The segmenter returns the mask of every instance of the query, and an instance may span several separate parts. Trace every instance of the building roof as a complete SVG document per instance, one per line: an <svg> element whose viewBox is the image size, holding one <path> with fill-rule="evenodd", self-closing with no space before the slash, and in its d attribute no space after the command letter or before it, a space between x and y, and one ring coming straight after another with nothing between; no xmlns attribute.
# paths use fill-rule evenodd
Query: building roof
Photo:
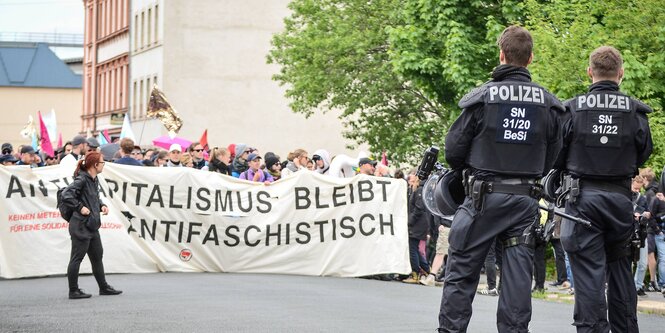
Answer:
<svg viewBox="0 0 665 333"><path fill-rule="evenodd" d="M70 88L82 88L82 75L77 75L60 59L52 52L46 43L2 43L0 46L0 86L31 87Z"/></svg>

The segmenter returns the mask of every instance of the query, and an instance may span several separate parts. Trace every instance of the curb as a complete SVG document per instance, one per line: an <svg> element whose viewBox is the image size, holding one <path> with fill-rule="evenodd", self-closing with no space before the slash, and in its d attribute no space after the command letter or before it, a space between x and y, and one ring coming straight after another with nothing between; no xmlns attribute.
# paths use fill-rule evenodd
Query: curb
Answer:
<svg viewBox="0 0 665 333"><path fill-rule="evenodd" d="M638 298L637 307L638 312L658 315L665 316L665 298L663 301L659 300L653 300ZM545 293L545 297L540 298L547 301L559 302L561 301L574 303L574 296L564 293L556 291L551 291L547 290ZM479 290L486 287L486 284L482 284L477 285ZM661 297L661 293L654 293L655 297Z"/></svg>

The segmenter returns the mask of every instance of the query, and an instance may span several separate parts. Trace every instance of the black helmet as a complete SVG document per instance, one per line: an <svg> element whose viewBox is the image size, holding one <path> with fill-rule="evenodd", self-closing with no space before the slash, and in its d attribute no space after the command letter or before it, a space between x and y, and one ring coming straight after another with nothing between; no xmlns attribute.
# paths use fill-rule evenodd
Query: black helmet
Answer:
<svg viewBox="0 0 665 333"><path fill-rule="evenodd" d="M555 202L559 193L557 193L561 187L562 183L561 182L562 170L552 169L548 173L542 180L543 188L543 194L545 199L549 202Z"/></svg>
<svg viewBox="0 0 665 333"><path fill-rule="evenodd" d="M434 174L427 180L423 188L423 197L426 208L433 214L437 216L444 217L454 215L458 207L463 203L465 196L462 179L463 179L461 170L456 170L446 169L440 174Z"/></svg>

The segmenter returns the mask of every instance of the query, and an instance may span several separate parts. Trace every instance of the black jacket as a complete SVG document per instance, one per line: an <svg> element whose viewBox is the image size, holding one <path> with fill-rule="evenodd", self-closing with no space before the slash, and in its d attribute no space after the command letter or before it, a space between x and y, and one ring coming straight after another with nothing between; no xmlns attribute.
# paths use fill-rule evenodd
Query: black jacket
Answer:
<svg viewBox="0 0 665 333"><path fill-rule="evenodd" d="M227 165L221 161L216 159L211 159L211 160L208 166L208 170L212 172L218 172L227 175L231 176L231 171L228 165Z"/></svg>
<svg viewBox="0 0 665 333"><path fill-rule="evenodd" d="M446 136L445 147L445 158L448 164L452 169L456 169L469 167L468 161L473 150L472 144L476 136L480 135L483 127L483 121L484 103L476 103L469 107L465 107L460 115L450 127ZM560 119L562 115L563 107L556 101L557 105L552 107L547 114L548 119L547 123L546 136L548 143L545 154L544 176L552 166L561 147L560 124ZM509 65L500 65L492 72L492 82L512 81L517 82L531 82L531 76L528 69ZM483 96L478 94L486 89L487 83L467 93L460 103L471 96ZM473 174L482 178L493 177L496 173L484 170L473 170Z"/></svg>
<svg viewBox="0 0 665 333"><path fill-rule="evenodd" d="M408 225L409 237L421 240L427 239L428 230L432 216L425 207L422 195L423 183L417 189L410 194L409 201L409 214Z"/></svg>
<svg viewBox="0 0 665 333"><path fill-rule="evenodd" d="M99 184L97 178L93 179L86 171L80 171L79 174L69 186L63 190L62 196L64 205L65 205L75 210L70 220L70 224L75 224L80 223L85 225L89 230L94 231L98 230L101 225L101 220L100 215L103 204L100 199L99 194ZM90 215L84 216L81 213L81 207L87 207L90 211Z"/></svg>

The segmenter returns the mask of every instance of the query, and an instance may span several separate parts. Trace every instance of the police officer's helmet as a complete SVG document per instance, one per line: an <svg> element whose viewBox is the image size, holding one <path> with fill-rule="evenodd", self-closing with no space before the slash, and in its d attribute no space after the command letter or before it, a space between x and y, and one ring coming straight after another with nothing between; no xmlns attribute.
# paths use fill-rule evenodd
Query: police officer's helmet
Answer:
<svg viewBox="0 0 665 333"><path fill-rule="evenodd" d="M545 200L551 202L555 202L558 196L561 186L561 180L562 170L553 169L542 179L543 189L543 193Z"/></svg>
<svg viewBox="0 0 665 333"><path fill-rule="evenodd" d="M465 196L461 170L455 170L445 169L439 174L434 174L428 178L423 188L423 197L426 208L433 214L437 216L444 217L454 215L458 207L463 203Z"/></svg>

